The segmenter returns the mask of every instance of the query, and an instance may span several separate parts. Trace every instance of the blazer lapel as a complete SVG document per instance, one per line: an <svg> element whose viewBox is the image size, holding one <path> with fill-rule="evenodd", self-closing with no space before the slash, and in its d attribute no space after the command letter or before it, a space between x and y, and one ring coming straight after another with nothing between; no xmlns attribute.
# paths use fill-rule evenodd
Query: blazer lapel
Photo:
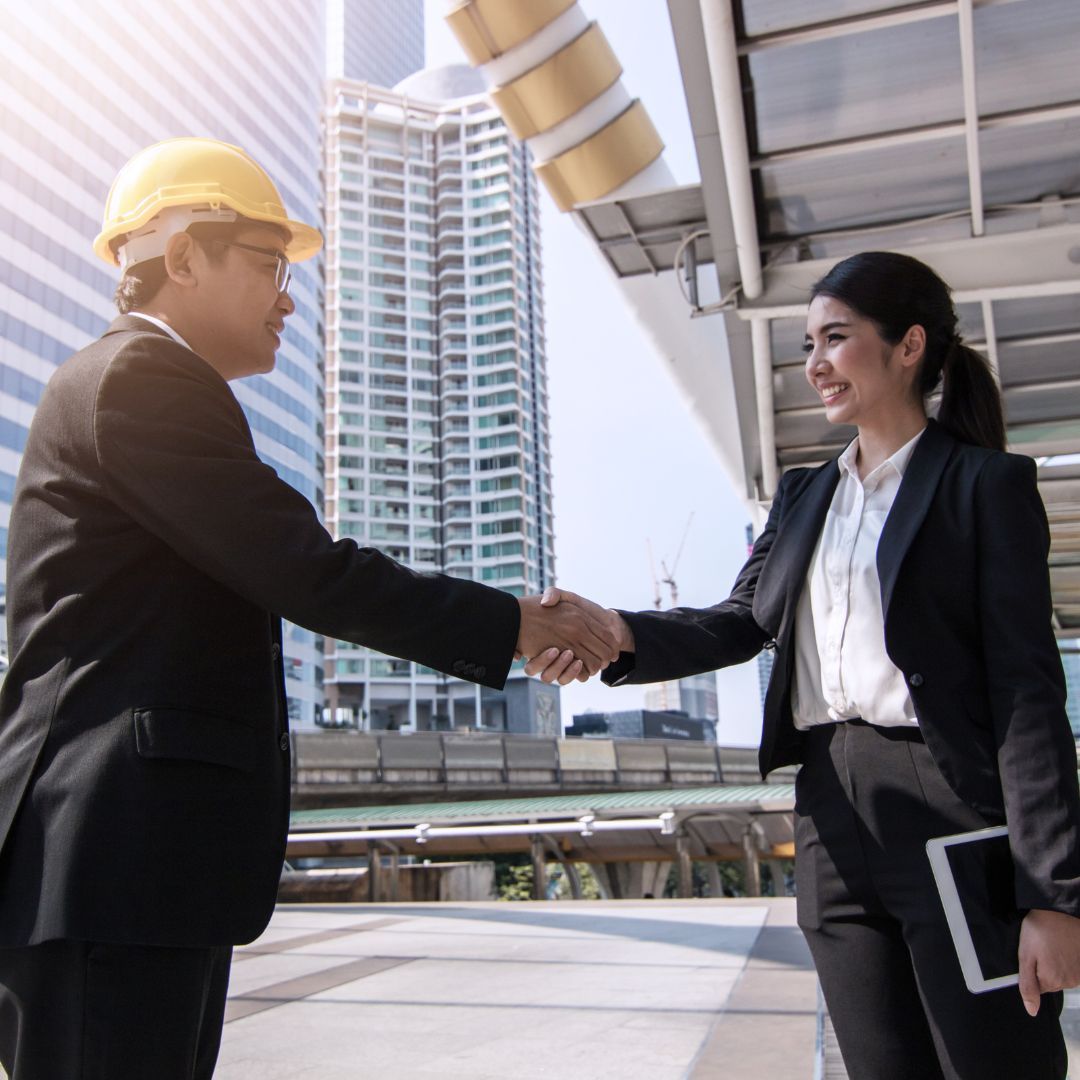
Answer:
<svg viewBox="0 0 1080 1080"><path fill-rule="evenodd" d="M886 619L901 564L926 515L954 445L953 439L931 418L926 430L916 445L902 479L879 540L876 559L881 591L882 610Z"/></svg>
<svg viewBox="0 0 1080 1080"><path fill-rule="evenodd" d="M834 461L821 468L797 496L790 507L785 507L778 530L760 577L755 603L755 621L775 636L786 618L791 618L801 593L811 559L819 537L840 476L839 466Z"/></svg>

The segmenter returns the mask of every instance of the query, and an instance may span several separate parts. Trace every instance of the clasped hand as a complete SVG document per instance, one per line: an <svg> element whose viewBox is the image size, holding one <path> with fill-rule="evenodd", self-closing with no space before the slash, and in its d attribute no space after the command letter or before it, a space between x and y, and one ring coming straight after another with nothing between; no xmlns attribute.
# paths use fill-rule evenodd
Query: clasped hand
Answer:
<svg viewBox="0 0 1080 1080"><path fill-rule="evenodd" d="M541 597L531 596L519 600L521 619L516 657L527 659L526 674L539 676L546 683L557 682L563 686L576 679L583 682L617 659L621 651L633 652L634 648L632 632L622 616L567 590L549 587Z"/></svg>

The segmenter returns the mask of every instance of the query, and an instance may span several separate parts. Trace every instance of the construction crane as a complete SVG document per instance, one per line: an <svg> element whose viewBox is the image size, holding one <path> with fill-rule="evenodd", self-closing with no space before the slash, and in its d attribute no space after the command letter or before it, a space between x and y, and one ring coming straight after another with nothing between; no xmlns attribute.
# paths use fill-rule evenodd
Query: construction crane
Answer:
<svg viewBox="0 0 1080 1080"><path fill-rule="evenodd" d="M671 607L678 607L678 592L674 575L681 557L694 515L692 511L689 516L674 560L670 570L662 559L661 568L664 575L663 582L668 585L671 595ZM657 587L657 606L659 609L659 591Z"/></svg>
<svg viewBox="0 0 1080 1080"><path fill-rule="evenodd" d="M651 544L651 540L647 538L646 542L648 555L650 572L654 593L653 601L655 610L661 610L662 604L662 600L659 582L656 575Z"/></svg>
<svg viewBox="0 0 1080 1080"><path fill-rule="evenodd" d="M646 695L646 707L666 711L680 708L681 696L678 681L672 680L655 685ZM672 607L678 606L678 591L674 577L694 515L692 511L687 522L674 560L670 570L663 559L660 564L664 575L662 581L669 587ZM648 537L646 541L654 595L653 600L655 609L659 611L662 607L662 599L660 583L656 574L651 541Z"/></svg>

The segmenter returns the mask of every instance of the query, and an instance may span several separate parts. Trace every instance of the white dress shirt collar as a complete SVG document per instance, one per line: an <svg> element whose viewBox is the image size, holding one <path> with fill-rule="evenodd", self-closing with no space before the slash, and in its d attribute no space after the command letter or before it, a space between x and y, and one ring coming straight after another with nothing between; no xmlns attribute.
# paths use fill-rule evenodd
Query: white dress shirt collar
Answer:
<svg viewBox="0 0 1080 1080"><path fill-rule="evenodd" d="M926 428L924 427L911 439L886 459L862 480L860 484L871 489L879 483L884 472L891 471L895 473L898 479L902 478L916 445ZM847 474L858 480L857 458L859 447L859 439L857 435L838 458L838 466L842 475Z"/></svg>
<svg viewBox="0 0 1080 1080"><path fill-rule="evenodd" d="M190 351L194 352L190 345L170 326L162 320L156 317L140 311L134 311L127 313L147 321L166 332L170 337Z"/></svg>

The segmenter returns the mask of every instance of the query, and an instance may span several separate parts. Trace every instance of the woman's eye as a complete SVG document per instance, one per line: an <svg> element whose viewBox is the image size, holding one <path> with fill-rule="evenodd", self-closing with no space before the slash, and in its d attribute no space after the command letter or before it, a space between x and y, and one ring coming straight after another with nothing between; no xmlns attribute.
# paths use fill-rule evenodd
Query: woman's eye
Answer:
<svg viewBox="0 0 1080 1080"><path fill-rule="evenodd" d="M837 334L831 334L827 336L827 341L830 343L836 343L845 340L844 336Z"/></svg>

